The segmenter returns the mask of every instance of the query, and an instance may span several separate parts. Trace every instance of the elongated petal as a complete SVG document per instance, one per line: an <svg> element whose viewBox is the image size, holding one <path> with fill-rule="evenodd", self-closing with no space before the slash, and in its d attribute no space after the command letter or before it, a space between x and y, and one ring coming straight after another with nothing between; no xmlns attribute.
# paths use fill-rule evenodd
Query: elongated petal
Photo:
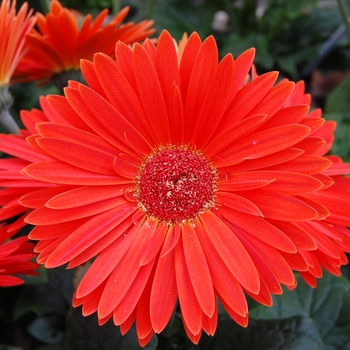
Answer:
<svg viewBox="0 0 350 350"><path fill-rule="evenodd" d="M212 317L215 310L215 302L214 291L212 287L213 284L211 278L205 255L199 241L195 230L190 225L184 225L182 228L182 239L185 258L188 271L194 291L200 306L203 311L208 317Z"/></svg>
<svg viewBox="0 0 350 350"><path fill-rule="evenodd" d="M229 147L224 151L220 152L219 155L222 159L222 161L217 160L214 164L218 167L223 166L228 166L239 163L246 159L254 159L269 155L279 151L281 151L296 144L300 140L304 139L308 135L310 130L308 127L300 125L288 125L274 128L254 134L245 138L240 142Z"/></svg>
<svg viewBox="0 0 350 350"><path fill-rule="evenodd" d="M201 331L202 319L202 311L198 301L195 294L187 268L182 244L182 240L179 241L175 248L175 265L176 279L179 301L182 315L185 323L189 329L192 334L197 334Z"/></svg>
<svg viewBox="0 0 350 350"><path fill-rule="evenodd" d="M81 169L68 164L62 163L58 161L50 161L52 162L34 163L30 165L23 170L25 174L38 180L54 183L72 185L116 185L126 183L130 183L129 179L101 174L96 173Z"/></svg>
<svg viewBox="0 0 350 350"><path fill-rule="evenodd" d="M150 300L150 315L153 328L157 334L159 333L165 328L169 321L174 310L177 298L177 287L175 273L175 254L173 249L165 255L163 251L166 245L164 245L159 258L152 286L152 290ZM169 239L171 235L167 235L167 239Z"/></svg>
<svg viewBox="0 0 350 350"><path fill-rule="evenodd" d="M201 221L204 227L206 233L215 248L222 258L225 263L243 287L255 293L259 292L259 277L256 268L247 252L240 241L224 222L210 212L207 212L201 216ZM215 231L215 239L213 233Z"/></svg>

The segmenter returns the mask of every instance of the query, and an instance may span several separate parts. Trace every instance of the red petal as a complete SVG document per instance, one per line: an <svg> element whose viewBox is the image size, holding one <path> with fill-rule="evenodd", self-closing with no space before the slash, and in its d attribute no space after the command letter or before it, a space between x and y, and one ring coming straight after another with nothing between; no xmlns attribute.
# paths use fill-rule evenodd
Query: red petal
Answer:
<svg viewBox="0 0 350 350"><path fill-rule="evenodd" d="M295 84L292 82L288 81L286 82L280 83L273 87L265 97L256 105L254 109L250 111L250 114L258 114L265 113L271 115L275 114L285 103L287 99L293 91Z"/></svg>
<svg viewBox="0 0 350 350"><path fill-rule="evenodd" d="M153 329L156 333L160 333L167 325L172 315L175 308L177 297L177 288L175 272L175 255L174 250L169 251L165 256L163 252L166 245L164 245L159 257L154 277L150 300L150 315ZM168 233L166 240L170 238Z"/></svg>
<svg viewBox="0 0 350 350"><path fill-rule="evenodd" d="M160 251L164 241L168 236L169 234L168 229L170 228L162 223L157 226L153 235L151 236L147 246L144 251L141 258L140 262L140 266L148 264L151 260L153 260Z"/></svg>
<svg viewBox="0 0 350 350"><path fill-rule="evenodd" d="M147 118L148 122L158 139L159 144L164 145L169 144L171 141L170 131L168 117L163 94L154 65L146 51L139 45L135 45L133 52L133 60L138 94Z"/></svg>
<svg viewBox="0 0 350 350"><path fill-rule="evenodd" d="M236 311L239 315L244 316L248 313L247 303L241 286L227 266L223 261L209 240L200 221L196 219L195 224L195 229L203 247L206 258L210 263L208 265L210 270L213 283L215 290L220 297L224 299L230 307Z"/></svg>
<svg viewBox="0 0 350 350"><path fill-rule="evenodd" d="M204 102L209 89L210 84L212 80L218 65L218 53L215 39L211 36L206 39L200 47L196 56L193 68L188 74L190 74L190 78L187 93L186 99L183 99L184 103L184 115L187 116L185 132L185 142L187 143L193 140L193 132L200 113L198 106L202 106L205 102ZM188 41L185 50L188 47L189 43ZM186 53L184 52L183 59Z"/></svg>
<svg viewBox="0 0 350 350"><path fill-rule="evenodd" d="M114 156L86 146L80 145L76 143L63 140L56 138L48 138L38 138L36 141L42 149L57 159L74 166L83 169L100 174L110 175L111 176L115 175L115 172L113 168L113 164Z"/></svg>
<svg viewBox="0 0 350 350"><path fill-rule="evenodd" d="M140 270L139 262L150 237L154 231L151 220L146 220L138 230L134 240L126 253L115 268L111 273L107 280L106 287L101 297L98 312L100 318L106 317L109 314L117 307L128 291L130 287L135 281Z"/></svg>
<svg viewBox="0 0 350 350"><path fill-rule="evenodd" d="M114 208L122 204L126 203L125 199L118 197L91 204L75 208L63 209L59 210L42 207L35 210L30 213L26 218L26 222L35 225L47 225L59 223L63 223L82 218L98 214L103 212Z"/></svg>
<svg viewBox="0 0 350 350"><path fill-rule="evenodd" d="M127 161L118 157L115 157L113 161L113 167L115 172L119 175L123 177L135 180L138 171L138 167L134 164Z"/></svg>
<svg viewBox="0 0 350 350"><path fill-rule="evenodd" d="M224 149L234 141L240 138L245 137L255 131L261 125L267 120L267 115L263 114L251 116L242 120L220 133L216 133L214 139L207 145L205 153L208 158L214 157L220 151Z"/></svg>
<svg viewBox="0 0 350 350"><path fill-rule="evenodd" d="M299 195L319 190L323 187L323 183L314 177L307 175L298 173L282 171L274 171L258 170L257 171L229 174L229 181L234 183L236 182L239 184L245 180L246 180L248 184L253 181L260 182L269 182L264 189L279 192L291 195ZM227 181L223 181L224 185ZM222 186L220 182L220 190ZM248 186L247 190L251 189Z"/></svg>
<svg viewBox="0 0 350 350"><path fill-rule="evenodd" d="M230 101L234 97L237 92L238 91L243 87L250 69L251 69L255 54L255 50L256 49L252 48L247 50L240 55L236 58L234 63L233 82L231 89L232 89L231 94Z"/></svg>
<svg viewBox="0 0 350 350"><path fill-rule="evenodd" d="M321 149L324 144L325 146L326 141L324 139L315 137L307 137L307 138L296 144L294 147L304 150L305 153L303 154L308 155L317 154L319 149Z"/></svg>
<svg viewBox="0 0 350 350"><path fill-rule="evenodd" d="M215 310L215 299L213 285L206 258L196 233L192 226L186 224L182 226L182 237L184 253L186 263L190 279L196 296L200 306L203 311L208 317L212 317Z"/></svg>
<svg viewBox="0 0 350 350"><path fill-rule="evenodd" d="M178 59L176 49L174 44L174 40L167 31L163 31L160 35L157 42L156 58L155 63L155 67L161 88L168 111L168 113L171 113L170 107L172 103L172 90L173 86L179 86L180 84L178 63ZM171 125L171 118L168 119Z"/></svg>
<svg viewBox="0 0 350 350"><path fill-rule="evenodd" d="M122 235L116 238L115 242L102 251L94 261L84 276L77 289L76 294L79 299L89 294L103 282L107 279L123 257L128 251L135 238L136 235L142 222L140 224L134 227L127 233L122 232Z"/></svg>
<svg viewBox="0 0 350 350"><path fill-rule="evenodd" d="M135 212L131 211L129 216L116 227L110 231L104 236L101 238L94 244L87 248L71 260L68 265L68 268L73 268L79 266L83 264L87 261L95 257L116 241L121 235L127 234L134 225L132 217Z"/></svg>
<svg viewBox="0 0 350 350"><path fill-rule="evenodd" d="M215 160L215 166L219 167L222 166L228 166L239 163L247 159L254 159L266 156L283 150L294 145L307 136L310 130L308 127L301 125L284 125L286 126L277 127L248 136L239 142L236 142L218 154L218 156L223 159L220 163L220 159Z"/></svg>
<svg viewBox="0 0 350 350"><path fill-rule="evenodd" d="M102 125L113 135L113 138L123 144L123 151L130 153L130 149L144 155L148 155L151 149L149 144L136 128L125 118L128 116L124 116L117 111L114 107L94 91L84 85L79 85L79 91L82 99L85 105L84 111L88 108L92 114L92 118L96 119ZM123 129L123 133L119 131ZM80 109L79 112L83 112Z"/></svg>
<svg viewBox="0 0 350 350"><path fill-rule="evenodd" d="M261 130L264 130L275 127L290 124L299 124L303 119L308 120L305 118L311 106L305 105L295 105L287 107L281 109L276 113L262 126ZM301 123L307 126L307 124Z"/></svg>
<svg viewBox="0 0 350 350"><path fill-rule="evenodd" d="M220 191L225 191L229 192L242 191L254 190L268 185L274 181L274 179L255 179L250 175L245 176L245 173L239 173L237 174L230 174L228 179L220 181L218 186Z"/></svg>
<svg viewBox="0 0 350 350"><path fill-rule="evenodd" d="M291 239L290 239L281 231L264 219L260 217L256 216L252 216L247 214L230 209L222 207L220 211L224 217L226 219L235 226L240 228L252 235L256 237L260 240L277 249L288 252L292 253L296 252L296 248Z"/></svg>
<svg viewBox="0 0 350 350"><path fill-rule="evenodd" d="M175 248L175 267L177 288L181 311L183 318L183 322L185 323L192 334L197 334L201 331L202 323L202 311L195 294L187 268L183 248L182 241L181 238Z"/></svg>
<svg viewBox="0 0 350 350"><path fill-rule="evenodd" d="M116 185L124 183L130 183L130 179L116 176L111 176L95 173L82 169L57 161L52 161L50 162L40 162L31 164L24 169L23 168L23 173L37 180L58 184L77 185L96 185L100 186L105 185Z"/></svg>
<svg viewBox="0 0 350 350"><path fill-rule="evenodd" d="M199 217L203 225L204 229L212 244L231 272L243 287L255 293L259 292L259 277L255 266L246 250L240 241L228 226L220 219L215 215L209 211L208 211Z"/></svg>
<svg viewBox="0 0 350 350"><path fill-rule="evenodd" d="M116 110L126 117L130 123L140 131L143 135L147 135L153 144L155 139L154 132L148 123L139 97L116 64L116 62L106 55L99 54L94 56L94 62L97 76L108 100Z"/></svg>
<svg viewBox="0 0 350 350"><path fill-rule="evenodd" d="M69 102L65 97L57 95L50 95L46 97L46 101L44 100L47 105L45 109L44 106L46 105L41 102L41 106L46 115L48 115L48 109L52 115L52 116L48 118L50 122L56 123L60 125L65 125L69 127L73 127L77 129L86 131L91 132L90 127L81 119L79 115L72 107Z"/></svg>
<svg viewBox="0 0 350 350"><path fill-rule="evenodd" d="M103 152L110 154L115 154L116 150L112 145L108 143L100 137L91 133L87 132L83 130L68 126L69 125L64 125L52 123L46 123L42 122L37 125L37 129L40 134L45 137L60 138L60 139L76 143L87 147L96 149Z"/></svg>
<svg viewBox="0 0 350 350"><path fill-rule="evenodd" d="M260 113L250 113L254 106L264 99L267 94L273 86L277 78L278 74L277 72L271 72L262 75L252 81L240 89L235 96L233 100L227 109L224 116L222 125L220 127L220 131L222 132L229 128L230 128L249 114L249 116L257 114L268 114L263 111Z"/></svg>
<svg viewBox="0 0 350 350"><path fill-rule="evenodd" d="M193 126L193 138L197 147L200 149L204 148L211 138L216 132L217 128L226 109L231 89L233 78L234 61L231 55L227 55L222 59L214 73L203 102L201 105L200 112ZM222 84L224 80L226 84ZM218 104L218 99L221 102Z"/></svg>
<svg viewBox="0 0 350 350"><path fill-rule="evenodd" d="M248 323L248 314L244 316L241 316L234 311L225 301L220 298L219 299L220 301L223 306L231 318L237 323L243 327L247 327Z"/></svg>
<svg viewBox="0 0 350 350"><path fill-rule="evenodd" d="M274 154L257 159L251 160L245 160L244 162L225 168L219 169L228 173L232 173L248 171L257 170L272 166L276 164L281 164L283 165L287 163L291 160L296 158L301 155L304 151L293 148L288 148L290 149L283 150L279 152L274 153Z"/></svg>
<svg viewBox="0 0 350 350"><path fill-rule="evenodd" d="M49 240L57 238L62 236L67 235L73 232L86 222L86 218L78 220L67 222L64 227L64 233L61 224L57 224L41 226L35 226L31 232L30 232L28 237L33 240Z"/></svg>
<svg viewBox="0 0 350 350"><path fill-rule="evenodd" d="M76 208L81 206L95 203L109 199L115 198L123 195L125 190L125 185L121 185L117 186L88 186L71 189L68 188L66 191L60 185L61 191L57 195L53 194L51 197L44 205L49 208L54 209L61 209Z"/></svg>
<svg viewBox="0 0 350 350"><path fill-rule="evenodd" d="M154 261L146 265L142 266L137 276L124 297L120 303L113 312L113 320L115 325L119 325L125 322L132 313L140 300L141 295L144 291L145 286L149 279L151 274L154 263Z"/></svg>
<svg viewBox="0 0 350 350"><path fill-rule="evenodd" d="M245 191L243 196L258 206L265 217L278 220L299 222L309 220L316 219L318 216L318 212L306 202L292 196L277 192L275 192L263 189L259 189L252 191Z"/></svg>
<svg viewBox="0 0 350 350"><path fill-rule="evenodd" d="M311 236L306 232L308 231L303 230L298 226L294 223L276 220L271 220L271 219L267 221L269 221L291 239L298 250L314 250L318 247L315 242Z"/></svg>
<svg viewBox="0 0 350 350"><path fill-rule="evenodd" d="M282 257L280 253L274 248L264 243L258 239L252 236L248 236L240 231L236 234L240 234L240 238L242 242L245 242L251 246L254 250L265 262L269 267L279 282L288 286L295 286L296 282L295 277L290 267L287 263ZM252 251L250 250L250 251L252 255Z"/></svg>
<svg viewBox="0 0 350 350"><path fill-rule="evenodd" d="M181 96L184 103L185 103L189 87L189 83L191 78L191 74L195 63L198 52L202 45L201 39L197 33L193 32L190 36L185 47L181 57L180 66L179 70L180 76L181 89L180 90L182 95Z"/></svg>
<svg viewBox="0 0 350 350"><path fill-rule="evenodd" d="M46 267L56 267L64 264L71 260L85 250L94 245L95 242L102 238L133 212L134 208L129 206L129 204L125 204L94 216L73 232L59 245L46 261Z"/></svg>
<svg viewBox="0 0 350 350"><path fill-rule="evenodd" d="M273 165L269 167L269 170L277 170L293 172L306 173L304 174L314 175L321 172L330 167L331 163L327 158L323 157L308 155L300 155L300 156L285 163ZM326 171L325 174L330 175Z"/></svg>
<svg viewBox="0 0 350 350"><path fill-rule="evenodd" d="M216 202L220 204L221 205L227 206L238 211L241 211L248 214L252 215L263 216L263 215L257 206L252 202L241 196L237 195L233 193L223 192L216 192L217 197Z"/></svg>
<svg viewBox="0 0 350 350"><path fill-rule="evenodd" d="M215 307L216 305L214 313L212 317L208 317L207 315L203 313L202 320L202 326L205 332L209 335L214 335L217 327L218 319L218 307L216 302Z"/></svg>

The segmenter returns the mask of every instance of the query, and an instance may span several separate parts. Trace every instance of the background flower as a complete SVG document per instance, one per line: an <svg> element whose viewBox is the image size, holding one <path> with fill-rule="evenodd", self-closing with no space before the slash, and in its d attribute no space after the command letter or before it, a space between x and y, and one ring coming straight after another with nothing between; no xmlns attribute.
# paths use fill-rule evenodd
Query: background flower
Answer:
<svg viewBox="0 0 350 350"><path fill-rule="evenodd" d="M0 32L1 36L0 49L0 55L1 59L0 64L0 88L6 85L9 85L11 78L19 62L28 49L29 48L24 46L26 36L34 26L35 22L35 17L32 17L32 10L28 11L28 5L25 1L16 15L16 1L2 0L0 7Z"/></svg>
<svg viewBox="0 0 350 350"><path fill-rule="evenodd" d="M196 34L191 35L180 56L169 33L163 32L156 47L150 40L131 48L119 41L116 50L116 61L104 54L95 54L93 62L83 61L81 68L89 87L72 81L65 91L65 97L49 96L46 102L65 123L47 122L37 124L37 134L27 139L34 150L53 159L28 165L23 172L36 180L56 185L37 193L28 193L21 198L20 204L34 210L24 220L36 226L29 237L40 241L35 248L46 267L55 267L67 263L72 268L96 257L75 293L74 306L83 305L83 315L97 311L100 325L112 318L125 334L135 320L138 339L141 345L146 345L155 332L160 333L168 324L178 298L186 333L197 344L203 330L208 334L214 334L217 324L217 297L228 313L238 323L247 326L248 310L245 293L264 305L272 305L271 295L282 293L281 284L293 290L296 285L293 269L318 277L317 265L338 274L339 266L346 263L345 251L349 251L349 233L345 226L349 220L337 209L349 198L348 183L342 175L349 170L348 165L335 165L340 159L323 157L332 140L332 123L325 123L318 111L309 113L308 98L300 86L286 80L276 85L277 73L266 73L246 84L246 77L252 65L254 50L249 50L234 60L230 54L219 62L215 40L211 37L202 42ZM336 187L327 173L333 166L336 171ZM328 190L335 196L321 195Z"/></svg>
<svg viewBox="0 0 350 350"><path fill-rule="evenodd" d="M15 74L27 81L36 80L43 84L47 84L52 81L61 87L65 87L68 79L79 78L80 58L92 59L94 52L103 52L109 55L114 55L115 41L120 40L128 44L140 41L154 33L155 29L151 28L154 22L150 20L144 20L137 24L132 22L121 24L130 9L125 8L112 18L108 19L108 9L102 10L93 22L91 14L84 16L76 11L72 11L62 6L58 0L53 0L50 4L50 11L46 16L37 12L37 25L38 29L34 29L28 37L28 44L31 48L22 60Z"/></svg>
<svg viewBox="0 0 350 350"><path fill-rule="evenodd" d="M14 133L18 132L18 127L9 113L9 110L13 102L13 99L9 91L10 82L16 68L23 56L27 51L29 47L25 47L25 42L26 36L34 26L35 22L35 17L31 17L32 11L28 11L28 5L25 1L16 15L16 1L5 0L0 3L0 58L1 56L0 65L0 123L4 125L7 130Z"/></svg>
<svg viewBox="0 0 350 350"><path fill-rule="evenodd" d="M27 237L20 237L9 240L12 236L8 232L6 226L1 226L0 229L0 287L11 286L22 284L24 280L13 275L39 275L35 270L39 267L36 263L29 261L36 256L33 252L33 243L29 243Z"/></svg>

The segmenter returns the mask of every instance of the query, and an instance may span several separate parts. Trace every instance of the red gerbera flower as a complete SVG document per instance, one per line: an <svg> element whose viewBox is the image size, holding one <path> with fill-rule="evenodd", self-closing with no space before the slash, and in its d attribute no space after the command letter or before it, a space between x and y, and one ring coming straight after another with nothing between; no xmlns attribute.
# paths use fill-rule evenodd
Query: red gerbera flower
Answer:
<svg viewBox="0 0 350 350"><path fill-rule="evenodd" d="M33 252L34 243L29 243L27 237L21 237L10 240L11 234L8 233L6 226L2 226L0 229L0 287L17 285L23 283L22 279L12 275L16 274L25 275L37 275L34 269L38 268L38 264L28 261L36 255Z"/></svg>
<svg viewBox="0 0 350 350"><path fill-rule="evenodd" d="M51 0L50 11L46 16L40 13L36 13L38 30L33 30L28 37L28 43L32 46L21 62L15 74L26 77L25 80L38 80L44 85L54 80L60 83L60 75L64 74L62 79L66 81L69 77L68 72L72 72L73 76L77 76L76 72L80 70L80 59L83 58L91 60L95 52L103 52L109 55L114 55L116 41L120 40L128 44L142 40L156 32L152 27L153 21L146 20L136 24L132 22L121 25L130 8L125 8L107 23L105 23L108 13L107 9L103 10L93 22L90 14L85 17L76 11L72 11L65 8L56 0Z"/></svg>
<svg viewBox="0 0 350 350"><path fill-rule="evenodd" d="M168 323L178 299L187 335L197 343L203 331L213 335L217 322L217 298L237 323L246 326L249 320L245 293L264 305L271 305L271 294L282 293L281 284L293 289L296 283L293 270L300 271L309 283L319 276L322 266L337 275L350 247L348 225L349 219L345 212L349 202L349 180L341 175L350 171L349 165L340 163L339 158L323 156L332 144L333 123L325 123L318 110L309 113L309 98L302 85L284 81L276 85L277 73L271 71L246 83L246 77L252 65L254 50L249 50L234 60L229 54L219 62L215 40L211 37L202 42L196 33L179 52L168 32L162 32L156 47L148 40L131 48L120 42L116 46L116 61L102 53L96 54L92 62L83 60L81 67L88 86L72 81L63 96L48 96L46 102L55 120L36 124L37 134L26 138L35 152L49 159L29 165L23 173L51 187L23 195L20 203L33 211L24 220L36 226L29 237L40 241L35 249L39 254L38 261L49 268L69 263L68 267L76 267L96 256L76 291L73 306L83 305L83 314L88 315L96 311L101 324L112 318L125 334L135 320L140 345L145 345L155 332L160 333Z"/></svg>

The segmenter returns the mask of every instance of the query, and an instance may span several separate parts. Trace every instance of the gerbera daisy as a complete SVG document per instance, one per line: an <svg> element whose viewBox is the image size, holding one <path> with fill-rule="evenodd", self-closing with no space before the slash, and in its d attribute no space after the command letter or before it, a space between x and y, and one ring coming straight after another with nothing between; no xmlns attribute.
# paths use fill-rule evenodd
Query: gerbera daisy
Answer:
<svg viewBox="0 0 350 350"><path fill-rule="evenodd" d="M103 10L92 22L92 15L84 16L76 11L65 8L56 0L51 0L50 11L46 16L37 12L37 29L33 30L27 38L31 48L21 62L15 74L28 81L37 80L43 85L53 81L60 87L65 87L68 79L77 78L80 74L80 59L83 58L91 60L95 52L103 52L109 55L114 55L116 41L120 40L128 44L140 41L153 34L156 30L152 28L153 21L145 20L137 24L131 22L121 25L129 10L128 6L122 10L106 24L108 9Z"/></svg>
<svg viewBox="0 0 350 350"><path fill-rule="evenodd" d="M33 251L34 244L29 242L27 237L21 237L10 240L11 234L8 233L6 226L1 226L0 229L0 287L11 286L22 284L23 280L15 275L37 275L35 269L39 266L35 263L30 261L35 255Z"/></svg>
<svg viewBox="0 0 350 350"><path fill-rule="evenodd" d="M32 11L28 11L28 5L25 1L16 15L16 1L3 0L0 5L0 79L0 122L11 132L17 132L18 128L16 124L13 120L8 111L12 104L13 100L8 88L9 88L11 78L20 60L27 50L24 45L26 36L34 26L35 22L35 17L31 16Z"/></svg>
<svg viewBox="0 0 350 350"><path fill-rule="evenodd" d="M119 41L116 47L116 61L102 53L95 54L92 62L83 59L81 69L88 86L72 81L64 91L65 96L47 96L46 103L56 114L56 121L37 123L37 134L26 138L34 151L49 159L27 166L22 172L36 181L47 182L49 188L24 195L19 203L32 210L24 220L35 226L29 237L39 241L35 249L39 254L38 261L49 268L67 264L71 269L95 258L76 290L73 306L81 305L84 316L97 312L100 325L112 318L125 334L135 321L140 345L146 345L153 334L161 332L167 326L178 300L185 329L191 340L197 344L202 332L214 334L217 322L218 299L236 323L246 327L248 320L246 294L266 305L272 305L271 294L282 293L281 285L294 289L296 282L293 271L301 271L310 284L323 267L338 275L339 266L346 263L345 251L350 251L349 232L344 226L350 222L342 207L349 202L349 182L342 174L350 171L349 165L340 163L338 158L323 156L332 144L333 123L325 123L318 112L309 112L309 101L301 84L285 81L276 84L277 72L271 72L247 81L246 77L252 66L254 50L248 50L236 59L229 54L219 61L215 40L211 36L202 42L195 32L180 51L165 30L159 38L157 46L148 40L131 48Z"/></svg>

